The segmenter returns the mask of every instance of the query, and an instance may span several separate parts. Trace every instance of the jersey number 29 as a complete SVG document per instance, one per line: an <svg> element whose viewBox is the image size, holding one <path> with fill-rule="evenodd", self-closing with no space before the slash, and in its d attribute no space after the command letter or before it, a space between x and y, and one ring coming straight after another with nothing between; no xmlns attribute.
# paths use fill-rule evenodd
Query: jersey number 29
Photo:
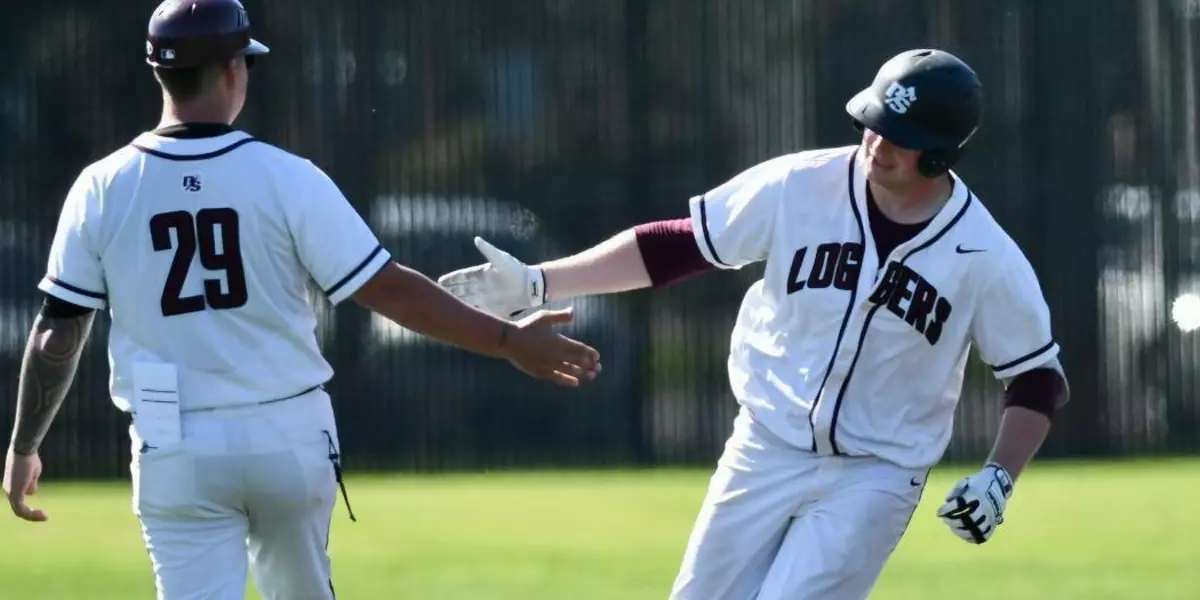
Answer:
<svg viewBox="0 0 1200 600"><path fill-rule="evenodd" d="M207 308L218 310L235 308L245 305L248 299L246 282L240 249L238 213L231 208L211 208L198 211L194 216L187 211L173 211L154 215L149 222L154 251L172 250L172 230L178 243L161 295L161 308L164 317L203 311ZM204 294L181 297L188 271L198 250L202 268L208 271L225 271L225 290L220 279L205 278L203 282Z"/></svg>

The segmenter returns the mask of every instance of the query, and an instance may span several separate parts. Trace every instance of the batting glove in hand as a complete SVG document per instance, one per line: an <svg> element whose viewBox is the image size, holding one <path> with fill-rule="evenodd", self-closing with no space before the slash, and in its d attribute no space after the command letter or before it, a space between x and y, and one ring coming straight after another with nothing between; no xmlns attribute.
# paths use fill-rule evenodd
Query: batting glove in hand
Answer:
<svg viewBox="0 0 1200 600"><path fill-rule="evenodd" d="M959 480L946 497L946 502L938 509L938 515L953 532L969 543L982 544L990 539L999 525L1003 523L1007 500L1011 497L1013 490L1013 482L1008 472L998 464L990 463L979 473Z"/></svg>
<svg viewBox="0 0 1200 600"><path fill-rule="evenodd" d="M501 250L479 237L475 237L474 242L477 249L489 262L446 273L437 279L438 283L463 302L498 317L511 319L519 317L531 309L542 306L545 302L545 279L541 269L528 266L508 253Z"/></svg>

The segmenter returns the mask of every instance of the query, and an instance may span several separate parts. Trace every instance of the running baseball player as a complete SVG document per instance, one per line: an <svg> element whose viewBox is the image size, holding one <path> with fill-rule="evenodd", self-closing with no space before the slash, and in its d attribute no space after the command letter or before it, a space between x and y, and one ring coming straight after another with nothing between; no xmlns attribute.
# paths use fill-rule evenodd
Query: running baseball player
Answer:
<svg viewBox="0 0 1200 600"><path fill-rule="evenodd" d="M243 598L250 569L263 599L334 598L327 547L331 514L341 480L338 436L331 400L322 387L333 375L315 340L316 317L307 295L311 279L334 305L351 299L407 328L481 355L507 359L529 375L572 388L595 377L599 357L592 348L557 334L553 326L570 321L570 312L540 312L513 324L462 303L425 276L395 263L331 179L313 164L231 127L245 103L249 67L269 49L250 37L248 15L238 0L167 0L155 10L148 25L147 58L163 91L164 107L159 127L84 169L66 196L41 288L47 297L30 336L21 370L15 426L7 456L3 487L15 515L28 521L45 521L48 515L27 505L26 497L36 492L42 466L37 452L72 381L96 311L108 308L112 321L109 343L112 400L131 416L133 508L140 520L160 599Z"/></svg>
<svg viewBox="0 0 1200 600"><path fill-rule="evenodd" d="M728 362L730 385L741 407L694 526L670 597L679 600L847 600L867 597L919 504L929 469L939 461L949 441L970 348L974 346L1006 387L1004 413L993 449L980 471L958 481L936 513L954 534L975 545L988 541L1002 522L1016 479L1047 436L1053 415L1069 396L1046 304L1031 263L952 168L979 127L982 87L970 66L944 51L920 49L901 53L884 63L872 83L845 106L862 137L858 145L800 152L769 159L690 201L690 217L635 226L580 254L531 266L476 237L476 245L488 262L442 275L438 281L460 298L497 315L513 315L554 300L668 285L716 269L734 269L765 260L765 274L746 293L733 331Z"/></svg>

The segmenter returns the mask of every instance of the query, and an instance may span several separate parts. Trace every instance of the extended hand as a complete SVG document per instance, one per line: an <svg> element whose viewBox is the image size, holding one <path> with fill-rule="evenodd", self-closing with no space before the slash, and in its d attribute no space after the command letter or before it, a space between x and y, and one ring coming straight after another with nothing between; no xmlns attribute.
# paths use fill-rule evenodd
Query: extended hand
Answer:
<svg viewBox="0 0 1200 600"><path fill-rule="evenodd" d="M569 323L572 319L571 309L556 311L540 310L516 322L502 348L505 357L526 374L567 387L577 387L585 381L592 381L601 369L598 352L587 345L557 333L554 329L555 325Z"/></svg>
<svg viewBox="0 0 1200 600"><path fill-rule="evenodd" d="M453 271L440 276L437 281L451 293L467 304L501 318L511 319L530 309L538 307L545 303L545 283L542 271L527 265L479 237L475 237L474 242L477 248L489 262Z"/></svg>
<svg viewBox="0 0 1200 600"><path fill-rule="evenodd" d="M986 466L978 473L960 480L946 497L946 502L938 509L938 515L947 526L957 535L969 543L982 544L990 539L999 525L1003 523L1007 500L1011 497L1013 490L1013 482L1007 471L999 465L994 463Z"/></svg>
<svg viewBox="0 0 1200 600"><path fill-rule="evenodd" d="M15 454L10 447L7 454L3 484L3 490L9 502L13 512L16 516L27 521L39 522L48 520L48 516L42 511L38 509L33 509L26 505L26 496L36 495L38 488L38 483L42 469L42 465L38 454L26 455Z"/></svg>

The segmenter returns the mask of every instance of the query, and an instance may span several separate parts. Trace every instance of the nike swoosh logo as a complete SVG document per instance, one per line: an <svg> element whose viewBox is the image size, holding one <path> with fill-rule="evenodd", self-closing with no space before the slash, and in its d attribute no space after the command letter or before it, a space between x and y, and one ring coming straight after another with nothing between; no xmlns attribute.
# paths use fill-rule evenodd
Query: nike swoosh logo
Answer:
<svg viewBox="0 0 1200 600"><path fill-rule="evenodd" d="M921 485L917 478L913 477L910 481L910 485L914 487L917 487Z"/></svg>
<svg viewBox="0 0 1200 600"><path fill-rule="evenodd" d="M961 244L956 246L956 253L961 254L965 254L981 252L987 251L983 249L964 249Z"/></svg>

